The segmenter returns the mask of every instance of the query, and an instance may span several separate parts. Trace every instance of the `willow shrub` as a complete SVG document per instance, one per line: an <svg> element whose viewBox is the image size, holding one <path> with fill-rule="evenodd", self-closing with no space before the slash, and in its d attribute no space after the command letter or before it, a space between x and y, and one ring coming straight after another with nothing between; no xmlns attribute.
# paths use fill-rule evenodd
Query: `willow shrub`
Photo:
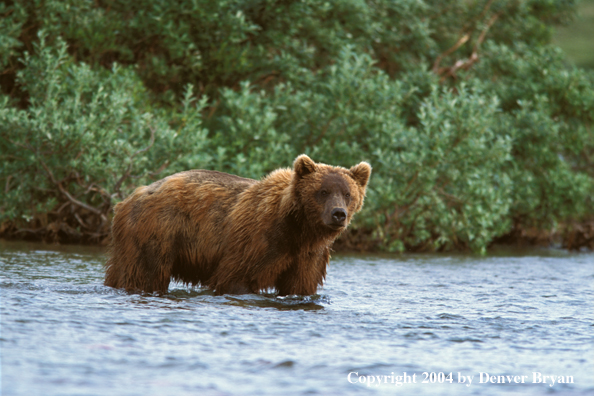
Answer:
<svg viewBox="0 0 594 396"><path fill-rule="evenodd" d="M346 166L367 159L374 167L366 206L342 241L350 247L393 251L468 248L481 251L499 236L518 229L555 230L560 222L579 222L594 218L594 74L569 66L560 51L550 46L551 26L570 21L575 2L563 0L444 1L430 0L366 1L340 0L329 2L299 1L192 0L86 1L25 0L0 4L0 148L1 164L0 235L28 235L57 240L101 240L107 233L111 207L136 186L189 167L214 169L257 178L280 166L289 166L296 155L306 152L319 161Z"/></svg>
<svg viewBox="0 0 594 396"><path fill-rule="evenodd" d="M594 130L594 73L566 67L561 50L547 47L531 48L521 43L511 47L491 43L483 60L472 71L472 75L484 82L484 89L500 98L501 119L505 124L504 131L513 141L512 155L514 161L509 163L506 172L512 180L512 204L509 215L518 226L540 229L553 229L560 220L577 219L594 216Z"/></svg>
<svg viewBox="0 0 594 396"><path fill-rule="evenodd" d="M190 94L186 95L177 112L164 115L160 110L152 110L143 85L132 71L116 66L109 70L93 70L85 63L74 63L66 51L66 44L59 41L50 47L42 34L33 55L26 54L23 60L24 68L19 72L18 83L29 96L27 110L21 110L12 105L10 98L5 96L0 99L0 124L3 186L4 190L1 209L2 220L12 220L3 226L19 228L23 235L41 233L48 239L85 241L103 239L108 234L110 211L113 204L128 194L135 185L147 183L150 177L167 168L169 172L198 166L204 154L200 154L206 132L201 126L200 111L205 102L197 102Z"/></svg>

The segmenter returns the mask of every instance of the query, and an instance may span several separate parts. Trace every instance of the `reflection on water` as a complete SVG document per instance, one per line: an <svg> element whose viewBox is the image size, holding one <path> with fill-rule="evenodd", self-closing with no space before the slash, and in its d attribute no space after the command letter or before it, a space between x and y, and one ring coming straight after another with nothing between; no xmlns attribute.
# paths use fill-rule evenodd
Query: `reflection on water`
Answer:
<svg viewBox="0 0 594 396"><path fill-rule="evenodd" d="M132 294L102 286L104 254L100 248L0 242L1 346L1 395L255 395L436 394L453 395L542 394L577 395L594 394L594 253L571 254L561 250L496 250L487 257L467 255L351 255L333 258L325 287L313 296L280 298L271 293L259 295L216 296L209 290L173 284L166 295Z"/></svg>

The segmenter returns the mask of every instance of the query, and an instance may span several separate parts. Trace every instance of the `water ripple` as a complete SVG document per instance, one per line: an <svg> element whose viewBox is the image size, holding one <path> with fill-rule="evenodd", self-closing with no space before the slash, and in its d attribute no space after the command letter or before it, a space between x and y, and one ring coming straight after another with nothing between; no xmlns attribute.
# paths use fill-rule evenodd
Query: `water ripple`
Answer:
<svg viewBox="0 0 594 396"><path fill-rule="evenodd" d="M0 243L2 395L90 395L107 394L246 395L311 394L327 395L392 394L493 395L501 393L535 395L546 393L565 395L590 394L594 388L594 313L591 308L594 300L593 269L594 255L541 250L516 256L505 254L483 257L459 255L362 256L358 255L334 257L325 287L317 295L279 297L272 293L235 296L217 296L208 289L173 283L166 294L131 294L103 286L103 253L96 249ZM497 376L524 375L531 379L534 372L549 376L573 376L573 384L479 384L480 373ZM424 376L453 373L454 383L422 382ZM416 383L394 384L403 373L416 378ZM475 376L471 386L458 382L458 376ZM371 376L376 378L373 386L368 386Z"/></svg>

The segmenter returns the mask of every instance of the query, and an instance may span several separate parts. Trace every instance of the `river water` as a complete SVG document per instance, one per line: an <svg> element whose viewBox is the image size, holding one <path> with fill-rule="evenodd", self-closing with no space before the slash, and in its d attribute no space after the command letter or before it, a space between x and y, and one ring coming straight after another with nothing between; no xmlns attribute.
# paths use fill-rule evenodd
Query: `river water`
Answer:
<svg viewBox="0 0 594 396"><path fill-rule="evenodd" d="M496 251L485 257L469 255L337 255L332 259L325 287L315 296L278 298L272 295L214 296L210 291L173 284L166 296L129 294L102 285L104 256L102 249L7 242L0 241L1 346L1 395L23 395L461 395L594 395L594 253L568 253L560 250Z"/></svg>

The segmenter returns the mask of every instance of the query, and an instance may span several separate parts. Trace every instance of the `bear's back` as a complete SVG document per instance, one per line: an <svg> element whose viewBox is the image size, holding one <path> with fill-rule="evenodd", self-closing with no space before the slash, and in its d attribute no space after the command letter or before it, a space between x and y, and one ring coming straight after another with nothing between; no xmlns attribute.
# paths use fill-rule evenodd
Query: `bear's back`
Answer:
<svg viewBox="0 0 594 396"><path fill-rule="evenodd" d="M205 184L219 186L238 194L258 182L255 180L217 171L207 170L188 170L171 175L163 179L157 181L147 186L147 192L151 194L159 190L162 185L175 179L179 180L183 180L184 184L197 186Z"/></svg>
<svg viewBox="0 0 594 396"><path fill-rule="evenodd" d="M234 175L218 171L208 170L190 170L175 174L185 178L189 182L202 182L206 181L217 184L229 186L230 185L240 185L248 187L257 182L255 180Z"/></svg>

